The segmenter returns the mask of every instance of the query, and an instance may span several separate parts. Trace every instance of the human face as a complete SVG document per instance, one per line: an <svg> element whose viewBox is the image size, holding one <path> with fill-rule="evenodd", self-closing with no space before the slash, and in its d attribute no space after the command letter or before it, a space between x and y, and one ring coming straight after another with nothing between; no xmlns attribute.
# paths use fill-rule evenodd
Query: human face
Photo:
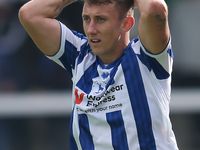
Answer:
<svg viewBox="0 0 200 150"><path fill-rule="evenodd" d="M91 5L86 2L84 5L83 10L82 16L83 18L83 25L85 33L88 39L90 45L94 54L99 56L104 63L107 63L104 61L109 60L108 64L109 63L113 61L119 57L118 55L121 55L124 49L122 37L121 38L122 35L121 30L122 32L123 21L119 19L119 14L117 11L114 3L97 5L93 4Z"/></svg>

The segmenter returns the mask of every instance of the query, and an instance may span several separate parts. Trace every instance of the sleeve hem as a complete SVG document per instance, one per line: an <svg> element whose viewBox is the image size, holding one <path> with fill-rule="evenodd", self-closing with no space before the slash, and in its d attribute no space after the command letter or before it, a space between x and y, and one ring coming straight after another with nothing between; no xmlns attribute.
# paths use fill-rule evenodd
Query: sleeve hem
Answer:
<svg viewBox="0 0 200 150"><path fill-rule="evenodd" d="M140 39L139 37L140 44L140 48L141 47L145 54L153 58L157 58L160 57L166 53L167 53L168 49L172 48L171 47L171 36L169 40L169 41L165 49L161 52L157 54L154 54L150 52L145 48Z"/></svg>
<svg viewBox="0 0 200 150"><path fill-rule="evenodd" d="M64 38L65 40L64 35L64 31L63 24L60 22L59 21L61 30L60 39L60 45L58 50L56 54L52 56L46 55L46 57L52 60L55 60L60 58L64 53L64 41L65 43Z"/></svg>

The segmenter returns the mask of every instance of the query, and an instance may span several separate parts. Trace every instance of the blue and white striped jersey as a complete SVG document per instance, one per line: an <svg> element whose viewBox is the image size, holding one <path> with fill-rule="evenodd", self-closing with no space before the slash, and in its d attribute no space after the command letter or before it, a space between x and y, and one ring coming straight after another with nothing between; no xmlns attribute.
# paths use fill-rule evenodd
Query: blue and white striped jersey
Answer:
<svg viewBox="0 0 200 150"><path fill-rule="evenodd" d="M170 90L173 55L170 42L164 51L157 55L153 55L147 52L141 43L139 38L133 39L123 53L122 56L107 66L103 64L99 57L94 55L88 43L87 38L82 35L70 30L61 23L61 27L62 31L60 49L56 55L49 58L56 62L69 72L73 81L73 110L71 119L70 136L70 149L73 150L178 150L174 134L172 130L171 123L169 117L169 105L171 89Z"/></svg>

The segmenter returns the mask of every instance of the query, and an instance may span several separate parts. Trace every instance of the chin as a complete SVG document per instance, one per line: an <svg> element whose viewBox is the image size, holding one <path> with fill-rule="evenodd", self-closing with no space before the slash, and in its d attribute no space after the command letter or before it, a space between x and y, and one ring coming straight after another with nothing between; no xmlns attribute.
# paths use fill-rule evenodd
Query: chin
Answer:
<svg viewBox="0 0 200 150"><path fill-rule="evenodd" d="M93 54L98 56L102 56L103 54L100 52L93 51Z"/></svg>
<svg viewBox="0 0 200 150"><path fill-rule="evenodd" d="M103 55L102 50L98 50L100 49L96 50L98 49L92 49L93 53L94 54L98 56L99 56Z"/></svg>

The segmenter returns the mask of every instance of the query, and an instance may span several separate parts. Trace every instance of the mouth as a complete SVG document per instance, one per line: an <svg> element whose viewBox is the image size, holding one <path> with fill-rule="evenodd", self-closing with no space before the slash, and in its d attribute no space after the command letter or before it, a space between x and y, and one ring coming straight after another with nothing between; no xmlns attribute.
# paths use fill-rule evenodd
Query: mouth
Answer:
<svg viewBox="0 0 200 150"><path fill-rule="evenodd" d="M102 41L98 39L91 39L91 43L96 44L100 43Z"/></svg>

